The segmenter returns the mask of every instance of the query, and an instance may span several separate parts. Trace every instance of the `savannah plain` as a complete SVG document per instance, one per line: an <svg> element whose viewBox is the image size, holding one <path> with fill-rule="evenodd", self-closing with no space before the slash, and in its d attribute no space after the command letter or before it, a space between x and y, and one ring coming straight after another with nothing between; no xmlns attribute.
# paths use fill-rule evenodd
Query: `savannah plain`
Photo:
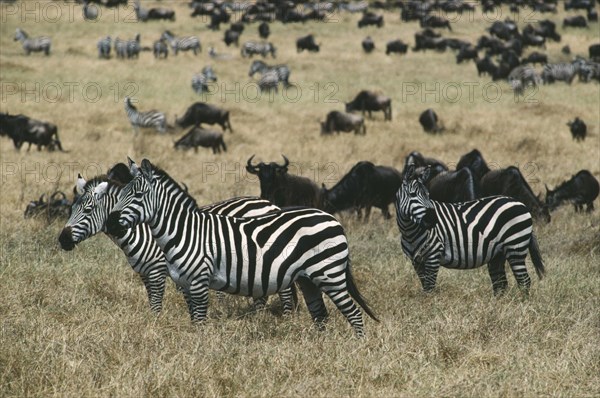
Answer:
<svg viewBox="0 0 600 398"><path fill-rule="evenodd" d="M456 64L454 53L410 52L402 56L385 56L385 42L398 38L413 46L418 22L401 23L398 11L384 12L385 27L357 29L358 15L333 12L328 23L271 24L271 40L279 50L275 62L289 64L295 89L259 97L247 71L251 62L222 42L223 31L208 31L206 18L193 19L185 2L142 2L143 7L166 6L176 10L176 22L136 23L132 7L103 10L99 22L83 21L79 4L29 1L12 5L0 4L0 77L2 84L2 112L19 113L57 124L65 152L16 151L8 138L1 137L0 264L0 396L339 396L382 397L471 396L478 397L533 396L596 397L600 395L599 294L600 212L577 214L569 204L553 213L551 224L534 224L548 276L539 282L528 259L533 284L528 298L519 292L509 274L510 290L494 299L486 268L464 271L441 269L436 292L424 295L411 265L401 252L397 225L374 209L370 222L357 221L352 213L338 215L347 232L356 283L382 321L365 320L366 339L358 340L340 313L327 301L331 318L326 332L315 331L303 301L294 316L282 317L278 298L273 298L264 312L251 312L247 298L229 296L220 301L211 295L208 321L199 327L191 325L183 298L169 281L161 315L150 313L144 288L117 246L104 236L93 237L70 252L61 251L57 239L64 223L22 218L27 202L60 189L70 194L78 173L89 179L130 156L138 162L147 157L186 185L201 205L240 195L259 195L259 182L243 169L248 158L282 162L281 153L291 160L290 171L332 186L360 159L401 169L405 158L413 149L452 165L465 153L478 147L492 168L518 165L537 195L586 168L600 179L600 93L598 83L555 84L528 91L517 102L506 81L490 84L490 77L478 77L474 63ZM160 135L150 130L135 137L122 107L125 95L136 97L139 110L157 109L166 113L170 124L193 102L203 100L229 110L234 132L225 134L228 152L217 155L202 147L199 153L174 151L173 142L183 131ZM558 14L510 13L506 7L496 16L480 14L453 15L453 32L442 34L474 42L495 19L515 18L520 26L547 18L556 22L563 42L549 42L545 50L551 62L568 61L576 54L587 55L588 45L599 41L598 22L585 29L560 29L565 12L560 4ZM183 53L159 61L144 51L138 60L97 59L96 42L104 36L131 38L140 32L143 46L150 46L166 28L178 35L199 35L203 49L199 56ZM381 113L367 120L367 136L347 134L321 136L318 122L331 110L339 110L361 89L379 90L392 98L393 122L384 122ZM33 36L50 35L53 41L51 56L26 55L13 37L18 26ZM219 77L215 93L202 99L190 89L191 76L210 63ZM444 135L425 135L418 123L418 114L431 106L447 126ZM566 123L577 115L589 125L586 142L573 142ZM296 54L295 39L312 32L321 46L321 52ZM369 34L377 44L374 54L364 54L359 42ZM258 38L257 24L247 25L240 42ZM208 56L209 45L225 56L217 61ZM573 56L560 53L563 45L569 44Z"/></svg>

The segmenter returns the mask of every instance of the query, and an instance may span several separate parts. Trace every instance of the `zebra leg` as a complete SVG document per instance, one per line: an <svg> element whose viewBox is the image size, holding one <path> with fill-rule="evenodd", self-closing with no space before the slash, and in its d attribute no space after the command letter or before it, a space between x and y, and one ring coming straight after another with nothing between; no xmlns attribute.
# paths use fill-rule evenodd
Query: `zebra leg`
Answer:
<svg viewBox="0 0 600 398"><path fill-rule="evenodd" d="M520 288L527 294L531 284L531 280L526 268L525 261L525 256L520 254L515 254L507 256L507 259L509 263L514 276Z"/></svg>
<svg viewBox="0 0 600 398"><path fill-rule="evenodd" d="M297 282L303 294L307 307L316 326L320 330L325 330L325 324L328 319L328 312L324 303L321 291L310 279L302 277L298 277Z"/></svg>
<svg viewBox="0 0 600 398"><path fill-rule="evenodd" d="M145 275L139 274L145 286L150 304L150 308L154 313L159 314L162 308L162 302L164 294L165 287L166 273L159 272L154 274Z"/></svg>
<svg viewBox="0 0 600 398"><path fill-rule="evenodd" d="M208 287L208 281L206 277L202 277L199 281L193 281L188 291L189 299L188 305L192 322L197 323L204 321L207 317L208 299L209 288Z"/></svg>
<svg viewBox="0 0 600 398"><path fill-rule="evenodd" d="M488 271L491 279L493 290L494 295L497 296L503 293L507 289L508 285L506 273L505 268L505 259L503 255L498 255L492 259L488 265Z"/></svg>
<svg viewBox="0 0 600 398"><path fill-rule="evenodd" d="M439 268L439 260L438 256L426 259L417 254L413 260L413 265L422 285L423 290L428 293L432 291L435 287Z"/></svg>
<svg viewBox="0 0 600 398"><path fill-rule="evenodd" d="M295 287L293 284L288 288L284 289L279 292L279 297L283 307L283 315L288 316L292 314L296 307L297 297Z"/></svg>

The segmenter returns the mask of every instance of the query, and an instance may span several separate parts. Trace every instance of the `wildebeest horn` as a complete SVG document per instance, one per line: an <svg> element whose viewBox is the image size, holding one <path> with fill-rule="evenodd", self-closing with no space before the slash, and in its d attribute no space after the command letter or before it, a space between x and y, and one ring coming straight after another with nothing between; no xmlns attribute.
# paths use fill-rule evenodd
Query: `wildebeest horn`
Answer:
<svg viewBox="0 0 600 398"><path fill-rule="evenodd" d="M279 167L283 168L287 168L289 166L289 162L288 158L284 155L282 153L283 160L284 158L285 164L282 166Z"/></svg>
<svg viewBox="0 0 600 398"><path fill-rule="evenodd" d="M254 159L255 154L253 154L248 160L247 162L246 169L249 172L253 174L257 174L258 172L258 166L255 166L251 164L253 157Z"/></svg>

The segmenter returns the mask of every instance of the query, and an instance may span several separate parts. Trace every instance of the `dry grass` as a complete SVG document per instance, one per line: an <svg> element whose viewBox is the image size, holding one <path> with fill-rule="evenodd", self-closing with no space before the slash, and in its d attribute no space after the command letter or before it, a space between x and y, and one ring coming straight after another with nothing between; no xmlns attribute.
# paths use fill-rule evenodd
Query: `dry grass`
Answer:
<svg viewBox="0 0 600 398"><path fill-rule="evenodd" d="M359 342L335 308L327 332L314 331L305 308L289 319L281 317L277 299L266 313L248 314L246 300L234 297L211 301L209 321L199 329L191 325L182 298L169 283L162 315L151 316L142 284L126 264L121 252L105 237L94 238L68 253L60 251L56 240L62 225L21 218L27 202L57 188L69 191L78 172L89 178L128 156L150 158L186 184L200 203L259 192L256 180L246 175L242 166L251 154L270 162L284 153L294 162L295 171L331 186L359 159L401 168L405 156L414 149L450 163L477 146L493 166L520 165L536 193L543 191L543 183L554 186L584 167L599 177L599 84L551 85L535 94L533 103L516 103L506 83L500 83L502 97L494 103L485 100L481 89L489 80L477 77L474 64L456 65L452 54L415 53L391 58L382 54L385 41L397 38L412 43L417 24L399 22L398 13L385 13L385 28L356 30L357 15L337 15L338 23L272 24L273 42L279 47L278 62L287 62L302 93L297 103L263 98L255 103L217 95L208 100L231 110L234 134L226 133L227 154L176 152L171 148L175 135L161 136L149 131L134 140L121 103L129 81L134 83L141 110L155 108L168 112L170 122L198 97L190 89L191 75L211 63L223 85L248 84L248 60L241 59L237 49L223 47L222 32L208 32L205 22L192 21L184 4L166 3L177 10L176 23L112 23L114 14L105 14L99 23L86 23L77 15L72 23L65 15L59 23L20 21L21 14L8 15L6 5L1 6L0 75L3 86L2 111L19 112L56 123L67 153L15 152L10 141L1 139L0 286L0 396L155 396L567 396L590 397L600 395L598 329L600 215L574 214L570 207L557 210L550 225L535 225L549 277L534 282L528 299L513 290L494 300L486 269L461 272L441 270L437 292L423 295L408 261L401 254L396 224L376 214L367 226L342 214L351 246L354 273L360 288L382 320L381 324L366 320L367 339ZM347 101L361 88L379 89L393 98L394 122L384 123L380 114L367 123L368 135L320 137L318 122L330 110L343 108L343 104L324 102L332 87L335 101ZM197 58L187 53L158 62L145 52L136 62L98 61L95 46L101 35L132 37L140 31L144 45L150 45L166 27L179 34L198 34L204 50ZM57 103L7 93L8 84L58 84L63 88L66 81L80 84L71 102L65 92ZM550 59L561 60L560 48L568 42L574 53L584 54L598 36L598 23L587 30L560 30L564 41L547 45ZM53 37L53 52L49 59L38 54L26 57L12 37L17 25L34 35L47 34ZM424 135L417 122L419 112L433 106L451 132L441 136ZM472 21L460 20L451 36L474 41L488 23L477 14ZM295 54L294 39L312 31L323 46L319 54ZM589 138L582 144L573 142L565 123L578 115L589 125ZM407 94L407 83L431 86L440 83L440 99ZM103 94L95 104L82 98L81 86L97 83ZM462 88L462 98L455 104L444 99L443 89L449 82ZM358 43L370 34L379 48L373 55L364 56ZM227 61L211 61L206 53L209 45L234 57ZM248 26L241 41L257 37L256 25ZM530 16L560 22L565 12L556 15ZM466 84L477 84L472 102Z"/></svg>

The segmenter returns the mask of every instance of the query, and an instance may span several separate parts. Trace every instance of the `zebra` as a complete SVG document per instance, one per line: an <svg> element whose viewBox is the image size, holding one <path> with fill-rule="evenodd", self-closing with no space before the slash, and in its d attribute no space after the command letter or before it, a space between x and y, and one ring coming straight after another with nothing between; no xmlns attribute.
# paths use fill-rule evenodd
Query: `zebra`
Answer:
<svg viewBox="0 0 600 398"><path fill-rule="evenodd" d="M136 34L136 35L134 39L130 40L127 41L127 45L126 50L127 58L139 58L139 54L141 50L140 41L140 33Z"/></svg>
<svg viewBox="0 0 600 398"><path fill-rule="evenodd" d="M130 169L134 178L124 189L107 222L108 231L118 235L122 229L130 228L145 222L149 223L154 238L165 254L173 280L184 290L193 323L206 320L208 304L208 289L212 288L233 294L257 297L268 296L290 286L294 281L298 282L313 320L322 329L328 316L321 292L328 295L354 329L357 336L364 337L364 327L360 305L373 319L378 320L356 287L351 273L347 239L339 222L329 214L314 208L290 208L251 218L236 218L199 211L193 199L165 172L144 159L140 168L130 159Z"/></svg>
<svg viewBox="0 0 600 398"><path fill-rule="evenodd" d="M42 36L34 38L29 38L28 34L23 30L17 27L15 35L14 41L21 41L22 47L25 51L26 55L30 55L31 52L42 52L42 50L47 57L50 54L51 44L51 39L46 36Z"/></svg>
<svg viewBox="0 0 600 398"><path fill-rule="evenodd" d="M160 59L161 57L165 59L167 58L169 53L168 46L166 42L163 38L160 39L154 42L153 47L153 52L154 56L156 59Z"/></svg>
<svg viewBox="0 0 600 398"><path fill-rule="evenodd" d="M175 37L173 33L167 30L161 35L161 39L164 39L170 44L175 55L177 55L179 51L186 51L193 50L195 56L199 52L201 52L201 44L199 39L195 36L183 37L179 38Z"/></svg>
<svg viewBox="0 0 600 398"><path fill-rule="evenodd" d="M515 68L511 71L508 77L508 81L514 91L516 95L523 95L525 88L529 86L537 87L541 82L541 78L535 70L531 65L523 65Z"/></svg>
<svg viewBox="0 0 600 398"><path fill-rule="evenodd" d="M251 57L255 54L260 54L264 59L270 52L272 58L276 58L276 48L273 44L269 43L261 43L253 41L249 41L244 43L241 50L241 54L244 58L249 56Z"/></svg>
<svg viewBox="0 0 600 398"><path fill-rule="evenodd" d="M274 90L277 94L278 90L279 76L275 70L269 70L263 74L259 80L258 85L261 91L269 91Z"/></svg>
<svg viewBox="0 0 600 398"><path fill-rule="evenodd" d="M130 97L126 97L124 101L125 105L125 110L136 135L139 131L139 127L153 127L160 133L166 133L166 117L164 113L155 110L151 110L146 112L139 112L136 107L132 103Z"/></svg>
<svg viewBox="0 0 600 398"><path fill-rule="evenodd" d="M97 45L98 53L99 58L109 59L110 57L111 47L112 41L111 36L106 36L98 41Z"/></svg>
<svg viewBox="0 0 600 398"><path fill-rule="evenodd" d="M264 62L259 60L254 60L250 67L249 73L249 77L253 77L257 73L263 74L271 70L273 70L277 73L278 81L282 82L285 88L290 87L289 78L290 74L290 70L288 66L284 64L280 64L272 66L270 66Z"/></svg>
<svg viewBox="0 0 600 398"><path fill-rule="evenodd" d="M571 63L576 66L577 70L577 74L580 82L589 82L594 79L596 80L600 80L600 63L589 61L582 57L577 56L575 60Z"/></svg>
<svg viewBox="0 0 600 398"><path fill-rule="evenodd" d="M508 286L504 265L507 259L518 284L527 293L531 283L525 264L528 249L538 277L542 279L545 269L535 236L532 230L532 217L525 205L511 198L500 196L487 197L478 200L460 203L444 203L431 200L424 182L429 178L430 166L420 175L415 175L415 165L409 164L405 171L402 184L396 195L397 222L401 235L402 250L411 260L424 290L429 293L435 286L439 267L463 269L475 268L487 264L492 283L494 294L502 293Z"/></svg>
<svg viewBox="0 0 600 398"><path fill-rule="evenodd" d="M114 47L117 58L124 59L127 57L128 53L128 41L126 40L120 39L118 36L114 41Z"/></svg>
<svg viewBox="0 0 600 398"><path fill-rule="evenodd" d="M544 84L550 84L556 81L564 81L570 85L572 82L578 70L578 65L571 63L560 63L556 64L545 64L541 76Z"/></svg>
<svg viewBox="0 0 600 398"><path fill-rule="evenodd" d="M192 79L192 88L197 94L202 95L203 92L208 90L208 84L211 82L216 82L217 78L211 66L204 66L200 74L195 74Z"/></svg>
<svg viewBox="0 0 600 398"><path fill-rule="evenodd" d="M127 175L125 181L114 180L107 176L99 176L87 181L79 175L76 184L76 191L80 197L74 202L71 211L71 215L60 235L59 241L63 250L71 250L78 244L100 232L104 232L111 240L121 248L133 270L140 275L146 289L151 311L160 314L165 286L165 280L168 273L168 267L162 251L153 239L148 225L142 224L127 231L124 235L119 237L107 233L106 226L106 221L123 187L123 183L132 176ZM198 208L202 211L234 216L257 216L279 210L277 206L266 200L254 197L241 197L227 200ZM295 291L291 288L280 292L284 315L291 314L294 308ZM257 299L254 304L255 308L263 307L266 303L266 297ZM111 171L121 166L128 172L127 167L123 164L118 164Z"/></svg>

